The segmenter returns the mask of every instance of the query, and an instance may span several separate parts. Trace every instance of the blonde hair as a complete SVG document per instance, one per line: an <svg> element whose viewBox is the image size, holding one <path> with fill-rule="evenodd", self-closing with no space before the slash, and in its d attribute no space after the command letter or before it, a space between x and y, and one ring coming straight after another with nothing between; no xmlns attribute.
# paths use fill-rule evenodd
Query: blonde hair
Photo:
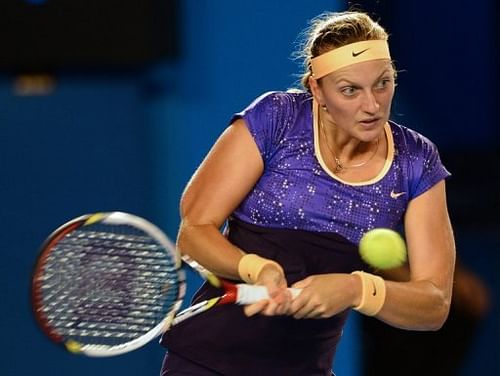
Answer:
<svg viewBox="0 0 500 376"><path fill-rule="evenodd" d="M313 19L310 26L305 32L306 39L296 56L302 59L305 72L301 76L300 82L307 91L310 91L309 82L309 78L312 74L311 69L311 59L331 50L353 43L370 40L388 40L388 35L384 28L363 12L353 11L348 11L344 12L326 12Z"/></svg>

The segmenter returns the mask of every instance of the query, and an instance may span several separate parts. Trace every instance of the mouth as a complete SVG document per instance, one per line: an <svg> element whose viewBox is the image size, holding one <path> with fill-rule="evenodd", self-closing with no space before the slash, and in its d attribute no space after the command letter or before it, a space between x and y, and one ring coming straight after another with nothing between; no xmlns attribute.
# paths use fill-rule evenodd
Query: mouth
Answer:
<svg viewBox="0 0 500 376"><path fill-rule="evenodd" d="M364 119L358 122L361 124L365 127L372 127L374 126L379 122L381 118L379 117L372 117L374 118L370 118Z"/></svg>

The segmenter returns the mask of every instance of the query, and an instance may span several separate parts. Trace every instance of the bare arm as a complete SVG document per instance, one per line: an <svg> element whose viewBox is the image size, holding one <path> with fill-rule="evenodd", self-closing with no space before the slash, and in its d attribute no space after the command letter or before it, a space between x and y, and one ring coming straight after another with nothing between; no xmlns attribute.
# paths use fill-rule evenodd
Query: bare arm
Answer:
<svg viewBox="0 0 500 376"><path fill-rule="evenodd" d="M446 207L445 182L442 181L410 203L405 218L405 231L408 245L409 261L411 272L409 281L405 282L386 281L387 294L383 309L376 315L380 320L397 327L415 330L435 330L440 328L446 319L450 308L455 254L455 248L451 226ZM349 274L327 274L311 276L297 283L293 286L304 289L302 294L292 302L290 313L298 318L322 318L329 317L350 307L359 305L361 296L361 282L359 277Z"/></svg>
<svg viewBox="0 0 500 376"><path fill-rule="evenodd" d="M188 255L202 265L218 276L239 280L238 265L245 252L229 242L221 233L220 229L223 223L255 185L263 171L263 162L258 149L244 121L240 119L236 121L222 134L192 178L184 192L181 201L181 223L178 235L177 244L182 253ZM287 282L280 266L269 265L263 268L255 282L266 286L272 299L259 302L244 308L248 315L260 313L267 315L282 314L287 311L292 298L287 291Z"/></svg>
<svg viewBox="0 0 500 376"><path fill-rule="evenodd" d="M377 316L381 320L398 327L416 330L437 330L442 326L447 317L451 301L453 278L453 273L455 265L455 244L446 205L445 182L442 181L410 203L405 218L405 231L408 249L410 272L410 280L406 282L396 282L386 281L387 291L386 301L383 308Z"/></svg>
<svg viewBox="0 0 500 376"><path fill-rule="evenodd" d="M250 191L263 172L263 162L257 147L243 120L237 120L234 124L227 128L217 141L188 184L181 199L181 223L177 241L179 249L216 274L225 277L235 279L239 278L237 269L238 263L242 256L242 252L228 241L220 232L220 228L226 219Z"/></svg>

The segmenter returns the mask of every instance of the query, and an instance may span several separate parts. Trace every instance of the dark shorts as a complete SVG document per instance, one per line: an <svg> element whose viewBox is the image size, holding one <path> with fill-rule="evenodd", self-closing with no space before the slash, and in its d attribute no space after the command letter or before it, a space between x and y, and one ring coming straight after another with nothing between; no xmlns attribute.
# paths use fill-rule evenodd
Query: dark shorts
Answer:
<svg viewBox="0 0 500 376"><path fill-rule="evenodd" d="M202 366L188 360L170 351L165 355L162 366L161 372L160 376L220 376L221 374Z"/></svg>
<svg viewBox="0 0 500 376"><path fill-rule="evenodd" d="M167 352L164 359L160 376L220 376L223 375L219 373L192 362L172 352ZM336 376L332 371L331 376ZM267 376L265 375L259 375L262 376Z"/></svg>

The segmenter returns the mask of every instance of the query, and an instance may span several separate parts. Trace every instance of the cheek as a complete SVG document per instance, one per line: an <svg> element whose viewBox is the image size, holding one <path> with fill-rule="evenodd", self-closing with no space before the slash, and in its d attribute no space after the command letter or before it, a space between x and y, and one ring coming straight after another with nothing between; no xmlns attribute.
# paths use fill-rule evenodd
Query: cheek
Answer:
<svg viewBox="0 0 500 376"><path fill-rule="evenodd" d="M393 87L386 93L385 93L383 97L384 103L390 107L391 103L392 103L393 97L395 93L395 88Z"/></svg>
<svg viewBox="0 0 500 376"><path fill-rule="evenodd" d="M394 91L391 92L386 94L387 95L382 96L380 104L385 108L390 109L391 107Z"/></svg>
<svg viewBox="0 0 500 376"><path fill-rule="evenodd" d="M356 101L350 100L334 100L330 102L329 108L330 108L332 112L331 117L338 122L343 121L353 120L358 111L359 107Z"/></svg>

